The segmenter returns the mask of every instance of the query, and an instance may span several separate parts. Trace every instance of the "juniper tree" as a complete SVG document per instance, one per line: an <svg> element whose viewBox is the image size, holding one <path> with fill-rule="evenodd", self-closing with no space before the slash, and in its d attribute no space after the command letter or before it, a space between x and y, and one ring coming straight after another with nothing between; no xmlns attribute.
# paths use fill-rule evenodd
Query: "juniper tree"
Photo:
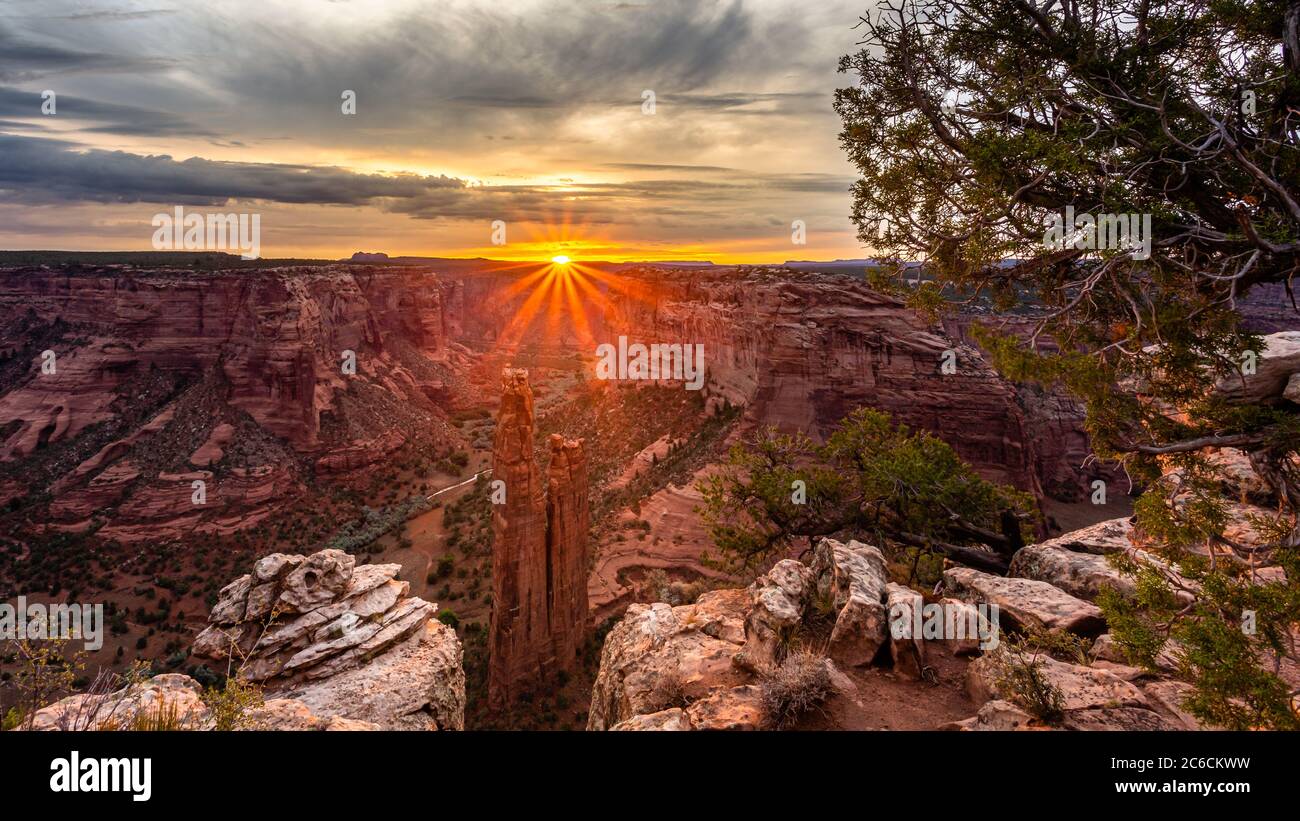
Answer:
<svg viewBox="0 0 1300 821"><path fill-rule="evenodd" d="M1005 572L1009 556L1032 530L1033 500L1027 494L983 480L943 441L929 433L894 424L887 413L860 407L842 420L825 443L817 444L804 433L784 434L770 428L760 429L751 440L734 445L722 468L699 484L705 501L700 511L721 554L713 561L734 568L753 568L796 547L810 548L816 537L842 533L939 552L959 562L994 572Z"/></svg>
<svg viewBox="0 0 1300 821"><path fill-rule="evenodd" d="M1061 385L1087 402L1087 431L1098 456L1119 460L1145 493L1136 505L1139 523L1176 574L1142 573L1139 599L1106 602L1116 636L1140 658L1172 636L1179 642L1184 673L1198 686L1191 704L1198 716L1233 726L1296 726L1294 693L1277 673L1295 660L1300 492L1300 425L1294 404L1280 400L1246 401L1230 387L1248 377L1261 352L1261 339L1243 327L1238 302L1262 286L1290 292L1300 259L1300 0L886 0L860 22L863 49L842 58L840 68L857 81L836 94L842 144L862 176L853 188L853 215L861 239L890 260L924 262L925 281L909 288L901 276L874 279L929 312L974 299L1031 318L1032 332L1018 337L987 326L977 337L996 363L1012 379ZM1241 448L1277 496L1279 509L1252 544L1224 535L1228 518L1210 449ZM1136 251L1091 227L1065 237L1047 230L1052 216L1065 213L1150 217L1149 247ZM1201 591L1195 606L1180 603L1173 579L1179 573ZM1287 579L1257 577L1261 565L1279 565ZM1254 634L1240 627L1257 617Z"/></svg>

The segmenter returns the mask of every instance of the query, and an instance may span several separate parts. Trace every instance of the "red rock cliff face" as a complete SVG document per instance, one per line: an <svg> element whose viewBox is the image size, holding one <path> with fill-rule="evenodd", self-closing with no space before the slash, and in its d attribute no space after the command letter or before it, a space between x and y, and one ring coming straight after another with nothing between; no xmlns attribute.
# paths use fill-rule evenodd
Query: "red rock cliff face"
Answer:
<svg viewBox="0 0 1300 821"><path fill-rule="evenodd" d="M505 502L493 508L493 601L489 637L489 703L498 708L514 702L519 694L573 663L587 624L587 535L588 527L586 461L581 441L551 440L550 499L544 499L540 476L533 457L534 424L532 395L525 370L505 369L502 378L502 395L493 448L493 481L505 481Z"/></svg>
<svg viewBox="0 0 1300 821"><path fill-rule="evenodd" d="M217 365L230 384L229 403L248 412L262 427L304 451L318 447L321 411L329 407L333 392L344 385L339 364L344 350L367 351L375 356L358 358L358 372L377 370L390 336L405 335L428 355L441 356L447 348L439 290L431 276L420 283L411 274L358 274L341 267L210 274L113 272L94 276L29 270L0 271L0 324L30 312L43 322L60 321L90 333L83 345L57 352L67 378L34 379L0 397L0 418L21 420L23 428L4 443L0 456L29 454L41 429L55 423L50 441L74 435L105 416L114 390L130 372L151 368L195 373ZM393 368L393 380L416 382Z"/></svg>
<svg viewBox="0 0 1300 821"><path fill-rule="evenodd" d="M36 268L0 270L0 469L0 503L24 492L24 483L54 488L50 519L75 528L106 507L113 509L101 535L125 541L176 536L189 531L227 532L254 525L276 506L289 503L303 491L300 464L320 474L366 468L404 444L411 430L435 426L439 413L432 398L441 388L449 351L441 288L435 275L420 271L389 271L347 266L215 272L121 268L71 272ZM207 504L191 505L191 484L198 479L208 484ZM56 354L54 372L41 373L42 350ZM344 351L356 352L356 374L343 373ZM343 399L348 398L365 412L352 419Z"/></svg>
<svg viewBox="0 0 1300 821"><path fill-rule="evenodd" d="M1028 490L1038 491L1033 449L1013 386L998 376L973 348L957 344L936 328L930 328L902 304L846 277L721 276L695 273L665 277L648 298L642 293L633 298L611 293L612 310L606 312L605 327L612 340L621 333L640 343L703 343L709 396L746 406L749 421L822 437L856 405L869 405L889 412L900 422L936 433L985 476ZM956 373L940 372L946 350L956 355Z"/></svg>
<svg viewBox="0 0 1300 821"><path fill-rule="evenodd" d="M1092 483L1096 478L1114 484L1125 476L1117 464L1099 462L1092 454L1089 438L1084 428L1086 412L1084 404L1059 387L1044 387L1032 384L1016 385L1017 399L1024 412L1026 423L1025 429L1034 445L1035 468L1045 495L1059 501L1074 503L1087 499L1093 492ZM1012 333L1027 341L1034 332L1035 324L1026 317L988 315L971 312L945 318L943 325L946 334L973 347L978 347L972 333L972 326L981 323L1005 333ZM1056 341L1040 335L1037 344L1039 351L1056 352Z"/></svg>
<svg viewBox="0 0 1300 821"><path fill-rule="evenodd" d="M546 511L541 478L533 457L534 418L532 393L524 370L507 370L502 376L502 395L493 444L493 482L504 482L505 502L493 506L493 599L489 638L489 699L495 706L513 701L520 685L538 677L550 658L547 645Z"/></svg>

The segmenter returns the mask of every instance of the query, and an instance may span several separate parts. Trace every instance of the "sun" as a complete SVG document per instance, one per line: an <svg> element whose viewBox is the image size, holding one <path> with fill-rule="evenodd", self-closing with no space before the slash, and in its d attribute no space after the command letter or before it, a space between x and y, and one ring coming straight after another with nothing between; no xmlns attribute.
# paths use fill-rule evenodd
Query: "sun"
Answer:
<svg viewBox="0 0 1300 821"><path fill-rule="evenodd" d="M570 263L570 257L563 255L557 255L551 258L551 262L557 265L566 265Z"/></svg>

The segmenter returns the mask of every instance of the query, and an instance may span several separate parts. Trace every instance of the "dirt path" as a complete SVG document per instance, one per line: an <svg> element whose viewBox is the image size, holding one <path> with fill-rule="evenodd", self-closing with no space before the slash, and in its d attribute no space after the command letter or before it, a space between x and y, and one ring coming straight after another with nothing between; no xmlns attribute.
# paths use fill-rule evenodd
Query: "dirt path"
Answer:
<svg viewBox="0 0 1300 821"><path fill-rule="evenodd" d="M964 678L969 659L954 656L936 645L930 645L927 662L937 676L935 681L915 681L904 678L885 668L848 669L844 671L857 687L856 697L836 697L828 704L824 713L814 712L794 729L804 730L934 730L947 723L967 719L979 709L965 691Z"/></svg>
<svg viewBox="0 0 1300 821"><path fill-rule="evenodd" d="M471 478L445 488L436 491L426 497L430 502L442 495L447 493L474 483L481 476L487 475L492 473L492 468L476 472Z"/></svg>

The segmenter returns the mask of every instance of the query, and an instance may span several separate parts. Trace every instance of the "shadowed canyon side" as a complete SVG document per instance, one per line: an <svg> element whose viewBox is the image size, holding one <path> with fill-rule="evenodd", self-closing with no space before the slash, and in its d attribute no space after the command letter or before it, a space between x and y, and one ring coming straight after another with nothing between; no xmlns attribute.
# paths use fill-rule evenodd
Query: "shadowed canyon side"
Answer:
<svg viewBox="0 0 1300 821"><path fill-rule="evenodd" d="M750 422L822 437L853 408L863 404L886 410L903 424L933 432L948 441L986 477L1041 494L1023 409L1017 404L1015 387L992 370L975 349L957 345L896 299L873 291L856 278L797 275L787 271L758 269L717 275L710 273L670 274L638 296L613 295L605 322L611 336L622 334L641 339L688 339L705 345L710 397L746 407ZM956 354L955 373L943 374L941 366L946 351Z"/></svg>
<svg viewBox="0 0 1300 821"><path fill-rule="evenodd" d="M507 369L502 372L501 401L493 447L493 477L506 498L493 506L492 525L493 602L489 630L489 703L495 708L510 707L520 696L572 666L585 635L587 622L587 545L589 525L585 455L582 440L570 441L558 435L551 437L550 488L545 497L534 457L534 403L526 369Z"/></svg>
<svg viewBox="0 0 1300 821"><path fill-rule="evenodd" d="M451 450L459 443L442 410L465 356L449 338L437 279L426 272L378 271L349 265L201 274L183 270L82 269L23 268L0 271L0 420L0 504L49 488L48 521L75 533L97 525L101 536L124 542L194 533L227 534L248 529L303 496L318 479L368 469L405 448ZM206 500L202 508L188 503L194 481L206 483ZM50 357L51 373L27 367L42 356Z"/></svg>

